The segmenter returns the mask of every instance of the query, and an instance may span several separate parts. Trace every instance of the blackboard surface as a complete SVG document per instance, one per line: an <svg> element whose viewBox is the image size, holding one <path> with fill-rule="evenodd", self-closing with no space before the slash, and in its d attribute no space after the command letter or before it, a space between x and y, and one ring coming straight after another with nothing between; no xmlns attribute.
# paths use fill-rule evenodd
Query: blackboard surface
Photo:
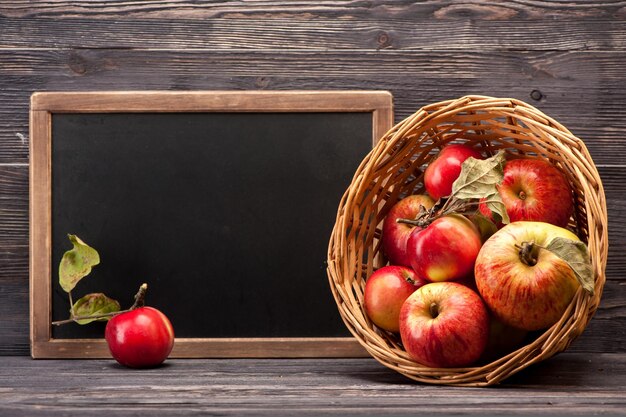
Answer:
<svg viewBox="0 0 626 417"><path fill-rule="evenodd" d="M342 323L328 285L325 262L329 236L335 220L338 203L359 163L372 147L372 113L319 113L97 113L52 115L52 319L57 320L68 318L69 300L58 284L57 266L64 252L72 247L66 234L75 234L99 251L102 262L73 291L74 299L91 292L104 292L127 308L141 282L149 283L147 303L167 313L179 337L314 337L350 335ZM52 328L54 338L102 337L103 323L85 325L71 324Z"/></svg>
<svg viewBox="0 0 626 417"><path fill-rule="evenodd" d="M172 320L177 338L170 358L304 357L367 357L367 352L343 325L327 276L328 246L340 201L358 166L373 146L393 125L392 95L385 91L267 91L130 91L36 92L31 96L30 117L29 209L30 345L32 358L105 358L111 356L103 336L104 323L53 325L69 318L69 300L58 284L58 267L63 253L71 247L67 234L75 234L99 251L102 262L71 291L74 300L93 292L103 292L128 308L140 283L149 283L147 304L160 309Z"/></svg>

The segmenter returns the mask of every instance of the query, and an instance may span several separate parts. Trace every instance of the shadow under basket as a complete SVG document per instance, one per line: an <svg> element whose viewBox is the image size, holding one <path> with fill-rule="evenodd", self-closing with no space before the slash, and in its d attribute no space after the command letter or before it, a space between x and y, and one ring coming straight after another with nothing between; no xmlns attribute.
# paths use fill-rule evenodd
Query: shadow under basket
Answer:
<svg viewBox="0 0 626 417"><path fill-rule="evenodd" d="M600 177L584 143L560 124L537 109L519 100L478 96L467 96L425 106L389 130L361 163L340 202L328 249L328 277L341 317L358 342L379 362L413 380L426 383L462 386L486 386L496 384L528 366L546 359L564 350L582 333L598 307L605 281L608 241L606 201ZM444 146L453 143L469 143L490 157L502 149L509 156L524 156L548 160L565 174L572 188L575 210L568 227L588 245L594 275L595 291L593 296L580 288L560 320L548 329L538 332L522 347L490 362L463 368L430 368L413 361L403 348L399 336L382 331L372 324L364 312L363 297L366 278L386 263L380 244L382 222L390 208L399 200L407 195L424 193L423 172L428 164Z"/></svg>

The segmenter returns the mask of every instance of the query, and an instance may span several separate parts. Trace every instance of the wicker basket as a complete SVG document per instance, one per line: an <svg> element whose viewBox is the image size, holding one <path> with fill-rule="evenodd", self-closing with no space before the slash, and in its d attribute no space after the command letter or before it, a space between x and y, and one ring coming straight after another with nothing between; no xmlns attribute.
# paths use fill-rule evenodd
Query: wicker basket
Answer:
<svg viewBox="0 0 626 417"><path fill-rule="evenodd" d="M605 270L608 246L606 202L600 176L583 142L558 123L530 105L515 99L478 96L466 96L461 98L428 105L390 129L362 162L340 203L328 250L328 275L332 291L345 324L364 348L379 362L414 380L426 383L465 386L484 386L496 384L518 371L566 349L583 331L598 307L605 281ZM406 195L424 192L422 177L425 167L441 148L449 142L469 143L479 148L488 157L503 148L507 153L547 159L562 169L574 189L575 213L570 222L570 227L588 246L595 276L595 294L591 296L580 288L560 321L517 350L488 364L463 368L429 368L414 362L403 349L399 337L382 331L373 325L363 311L363 293L366 279L375 270L386 264L379 241L383 219L391 206Z"/></svg>

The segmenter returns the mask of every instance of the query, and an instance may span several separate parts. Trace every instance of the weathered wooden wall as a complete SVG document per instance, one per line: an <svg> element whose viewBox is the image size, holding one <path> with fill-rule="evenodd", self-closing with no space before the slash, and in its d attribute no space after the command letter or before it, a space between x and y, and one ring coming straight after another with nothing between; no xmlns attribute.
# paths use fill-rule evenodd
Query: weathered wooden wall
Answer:
<svg viewBox="0 0 626 417"><path fill-rule="evenodd" d="M626 201L626 135L626 1L485 1L461 2L438 0L421 2L385 0L377 1L217 1L204 4L181 0L135 2L119 1L44 1L17 0L0 2L0 355L28 355L28 286L28 99L33 91L135 90L379 89L393 92L397 122L426 104L467 94L480 94L516 98L529 102L561 122L587 143L604 183L608 202L610 246L607 282L601 306L588 328L570 350L584 352L626 352L626 276Z"/></svg>

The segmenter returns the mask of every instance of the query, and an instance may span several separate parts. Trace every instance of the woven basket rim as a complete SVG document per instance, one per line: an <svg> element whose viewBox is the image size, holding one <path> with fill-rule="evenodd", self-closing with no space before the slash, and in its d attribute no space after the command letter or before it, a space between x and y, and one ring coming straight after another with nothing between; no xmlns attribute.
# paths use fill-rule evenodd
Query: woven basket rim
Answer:
<svg viewBox="0 0 626 417"><path fill-rule="evenodd" d="M328 245L328 276L331 289L341 316L348 329L369 354L384 365L418 382L460 386L483 386L494 385L525 368L564 350L582 333L597 309L606 279L605 273L608 250L608 221L603 185L595 165L583 141L558 122L533 106L515 98L499 98L481 95L468 95L425 105L389 129L362 161L339 204L336 221ZM503 148L506 152L551 160L563 170L573 187L576 212L569 225L588 245L594 272L595 292L592 297L580 288L559 322L544 331L526 345L489 363L462 368L429 368L414 362L402 348L399 340L377 329L365 315L362 307L364 280L376 269L384 265L379 243L382 219L392 204L403 196L420 190L423 168L437 149L450 142L471 142L489 155Z"/></svg>

